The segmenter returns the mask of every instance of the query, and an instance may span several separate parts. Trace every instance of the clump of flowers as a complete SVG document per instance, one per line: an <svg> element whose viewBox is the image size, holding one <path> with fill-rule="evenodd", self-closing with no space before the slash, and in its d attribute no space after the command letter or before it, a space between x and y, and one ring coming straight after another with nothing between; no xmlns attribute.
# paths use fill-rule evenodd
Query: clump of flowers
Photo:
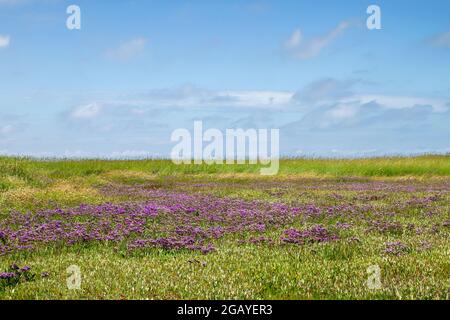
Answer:
<svg viewBox="0 0 450 320"><path fill-rule="evenodd" d="M432 234L438 234L440 231L440 227L442 227L438 224L433 224L435 225L432 225L429 231Z"/></svg>
<svg viewBox="0 0 450 320"><path fill-rule="evenodd" d="M26 282L33 281L36 275L30 271L31 267L28 266L20 267L15 263L10 266L9 270L0 273L0 291L4 290L8 287L15 286L21 282Z"/></svg>
<svg viewBox="0 0 450 320"><path fill-rule="evenodd" d="M284 231L284 235L282 236L281 241L288 243L302 244L320 242L328 242L337 240L340 238L335 234L334 234L321 225L316 225L312 227L303 231L292 228Z"/></svg>
<svg viewBox="0 0 450 320"><path fill-rule="evenodd" d="M7 239L7 235L6 232L2 231L0 231L0 243L5 244L6 244Z"/></svg>
<svg viewBox="0 0 450 320"><path fill-rule="evenodd" d="M270 245L274 244L273 238L272 240L271 238L264 236L261 236L257 237L251 237L248 241L249 243L256 244L270 244Z"/></svg>
<svg viewBox="0 0 450 320"><path fill-rule="evenodd" d="M382 233L402 233L403 229L403 228L402 224L398 222L380 221L372 221L371 225L369 229L369 230L374 231L376 231Z"/></svg>
<svg viewBox="0 0 450 320"><path fill-rule="evenodd" d="M337 222L336 224L336 228L344 230L350 229L352 226L352 224L348 223Z"/></svg>
<svg viewBox="0 0 450 320"><path fill-rule="evenodd" d="M432 244L428 241L424 240L425 241L420 241L420 245L419 250L423 251L430 250L432 248Z"/></svg>
<svg viewBox="0 0 450 320"><path fill-rule="evenodd" d="M421 207L427 207L431 205L432 203L440 200L440 196L438 195L433 195L429 196L422 198L413 197L413 198L406 202L407 205Z"/></svg>
<svg viewBox="0 0 450 320"><path fill-rule="evenodd" d="M392 255L396 255L396 256L407 253L410 249L407 245L399 241L395 241L397 242L389 242L385 244L386 246L384 253Z"/></svg>

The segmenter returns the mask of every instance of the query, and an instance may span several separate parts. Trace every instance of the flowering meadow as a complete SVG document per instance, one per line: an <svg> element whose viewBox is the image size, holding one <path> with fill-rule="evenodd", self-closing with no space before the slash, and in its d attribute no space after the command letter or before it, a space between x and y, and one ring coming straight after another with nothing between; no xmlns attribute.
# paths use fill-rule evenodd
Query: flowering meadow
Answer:
<svg viewBox="0 0 450 320"><path fill-rule="evenodd" d="M278 177L261 177L253 166L176 166L165 160L129 161L43 161L9 158L0 158L0 299L450 299L450 156L429 156L412 158L345 160L282 160ZM68 266L78 266L81 273L81 284L79 289L68 289ZM368 285L371 265L379 267L380 286L374 289Z"/></svg>

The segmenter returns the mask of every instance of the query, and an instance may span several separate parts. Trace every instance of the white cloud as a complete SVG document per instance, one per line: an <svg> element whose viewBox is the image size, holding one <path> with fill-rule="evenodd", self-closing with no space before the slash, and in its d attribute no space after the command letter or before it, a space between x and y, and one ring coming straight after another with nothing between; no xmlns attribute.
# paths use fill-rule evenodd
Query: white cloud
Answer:
<svg viewBox="0 0 450 320"><path fill-rule="evenodd" d="M217 91L217 97L230 97L231 100L235 100L232 106L237 107L268 107L277 108L285 106L291 101L294 92L282 91Z"/></svg>
<svg viewBox="0 0 450 320"><path fill-rule="evenodd" d="M5 48L9 46L10 42L10 36L4 36L0 35L0 48Z"/></svg>
<svg viewBox="0 0 450 320"><path fill-rule="evenodd" d="M125 106L132 107L133 112L143 113L145 107L170 108L212 108L216 107L221 108L283 108L290 104L294 93L289 91L266 91L262 90L258 91L217 90L210 90L188 85L180 87L168 89L152 90L145 93L129 96L121 97L121 98L108 101L104 101L104 105L117 106Z"/></svg>
<svg viewBox="0 0 450 320"><path fill-rule="evenodd" d="M297 92L293 97L293 99L299 101L303 101L304 103L313 104L318 102L322 102L326 100L335 101L344 97L350 96L353 94L351 90L354 85L360 81L354 80L341 81L331 78L326 78L313 82L308 85L303 89Z"/></svg>
<svg viewBox="0 0 450 320"><path fill-rule="evenodd" d="M447 31L442 33L436 36L430 40L430 44L437 47L446 47L450 46L450 30Z"/></svg>
<svg viewBox="0 0 450 320"><path fill-rule="evenodd" d="M7 125L0 126L0 134L5 135L10 133L14 130L14 126L9 124Z"/></svg>
<svg viewBox="0 0 450 320"><path fill-rule="evenodd" d="M310 109L305 111L303 118L296 122L301 127L305 129L325 129L351 127L364 127L381 124L383 128L387 129L391 126L404 125L409 124L418 125L427 121L431 118L440 119L440 121L447 119L450 114L447 109L438 111L430 104L423 105L415 102L423 100L423 98L418 98L408 97L413 104L407 104L400 106L394 101L404 102L409 100L402 101L401 97L371 96L376 100L358 100L355 96L353 101L340 100L335 103L317 105ZM381 104L376 101L381 101L387 104ZM388 104L388 102L393 102L393 104Z"/></svg>
<svg viewBox="0 0 450 320"><path fill-rule="evenodd" d="M300 29L296 29L288 40L286 40L284 45L286 49L293 49L297 48L300 44L302 39L302 34Z"/></svg>
<svg viewBox="0 0 450 320"><path fill-rule="evenodd" d="M129 41L123 43L118 47L107 51L107 56L112 59L122 61L126 61L131 59L143 52L148 42L146 38L139 37L141 38L136 38Z"/></svg>
<svg viewBox="0 0 450 320"><path fill-rule="evenodd" d="M307 41L303 40L302 34L300 29L296 29L288 40L284 44L284 48L287 54L295 58L303 60L313 58L320 54L323 49L329 45L337 38L347 29L352 25L347 21L343 21L325 35L313 38Z"/></svg>
<svg viewBox="0 0 450 320"><path fill-rule="evenodd" d="M302 127L320 129L359 125L363 124L368 125L381 122L390 123L398 122L419 123L429 117L447 117L450 109L449 99L423 96L363 93L355 93L355 85L361 83L361 80L351 80L343 81L327 78L312 83L294 94L292 100L293 105L304 115L300 123Z"/></svg>
<svg viewBox="0 0 450 320"><path fill-rule="evenodd" d="M70 111L69 116L72 119L88 119L96 117L101 112L102 106L96 103L91 103L93 104L90 104L78 106L74 108Z"/></svg>
<svg viewBox="0 0 450 320"><path fill-rule="evenodd" d="M450 108L449 100L432 97L362 93L355 93L353 87L361 81L357 80L346 80L342 81L328 78L314 82L297 92L292 91L260 90L247 91L243 90L211 90L190 86L185 86L168 89L153 90L138 94L118 95L114 97L94 99L92 103L80 105L71 109L66 113L70 119L92 119L100 116L105 117L152 117L163 115L167 112L184 109L192 111L197 110L245 110L250 111L254 109L273 111L300 112L307 115L313 112L321 112L320 118L325 119L326 125L344 122L351 122L352 118L357 117L361 106L368 105L375 105L380 109L399 109L428 108L434 113L447 112Z"/></svg>
<svg viewBox="0 0 450 320"><path fill-rule="evenodd" d="M376 103L382 107L389 109L403 109L412 108L418 106L430 106L434 112L444 112L448 110L448 103L445 99L431 98L415 96L391 95L384 95L362 94L357 94L342 100L345 102L354 101L358 101L362 104L365 104L373 102Z"/></svg>
<svg viewBox="0 0 450 320"><path fill-rule="evenodd" d="M318 81L313 82L297 92L292 97L293 103L300 107L306 108L306 110L324 106L339 105L349 105L355 103L361 105L374 103L383 108L390 109L404 109L416 107L431 107L433 112L444 112L450 109L449 99L419 96L405 95L374 94L368 93L356 93L353 88L357 84L361 83L361 80L338 80L330 78L326 78Z"/></svg>
<svg viewBox="0 0 450 320"><path fill-rule="evenodd" d="M358 110L358 109L355 105L349 104L340 104L325 113L325 115L329 116L332 119L340 121L341 120L345 120L351 118L352 118L357 114Z"/></svg>

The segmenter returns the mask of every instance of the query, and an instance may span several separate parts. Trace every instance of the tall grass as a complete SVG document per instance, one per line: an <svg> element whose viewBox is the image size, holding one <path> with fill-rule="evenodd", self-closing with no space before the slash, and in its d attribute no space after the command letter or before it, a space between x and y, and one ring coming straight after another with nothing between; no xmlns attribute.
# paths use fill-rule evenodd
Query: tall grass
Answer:
<svg viewBox="0 0 450 320"><path fill-rule="evenodd" d="M230 174L243 173L258 174L262 165L252 165L248 164L236 165L217 164L213 165L202 164L198 165L191 164L177 165L169 160L156 159L140 160L110 160L88 159L72 160L40 159L5 157L0 157L0 189L12 179L17 179L30 184L40 183L44 179L64 179L74 177L96 176L111 171L121 170L134 171L163 176L190 174ZM373 177L378 176L382 177L399 176L445 176L450 175L450 155L428 155L413 157L394 157L355 159L320 159L286 158L280 160L280 169L279 174L284 175L300 174L321 175L339 177L348 176Z"/></svg>

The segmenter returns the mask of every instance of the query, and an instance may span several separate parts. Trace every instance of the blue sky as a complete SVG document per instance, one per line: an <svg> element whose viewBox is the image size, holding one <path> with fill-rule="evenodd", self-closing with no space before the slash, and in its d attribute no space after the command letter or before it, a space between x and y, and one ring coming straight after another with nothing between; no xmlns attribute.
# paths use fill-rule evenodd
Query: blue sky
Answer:
<svg viewBox="0 0 450 320"><path fill-rule="evenodd" d="M192 129L194 120L203 120L205 128L280 128L281 154L303 156L349 156L438 152L450 152L450 2L446 0L415 1L290 1L284 0L214 1L38 0L0 0L0 153L40 156L90 156L115 157L168 156L173 145L170 139L171 132L178 128ZM381 8L382 30L367 30L367 6L375 4ZM68 30L66 9L71 3L81 7L81 30Z"/></svg>

